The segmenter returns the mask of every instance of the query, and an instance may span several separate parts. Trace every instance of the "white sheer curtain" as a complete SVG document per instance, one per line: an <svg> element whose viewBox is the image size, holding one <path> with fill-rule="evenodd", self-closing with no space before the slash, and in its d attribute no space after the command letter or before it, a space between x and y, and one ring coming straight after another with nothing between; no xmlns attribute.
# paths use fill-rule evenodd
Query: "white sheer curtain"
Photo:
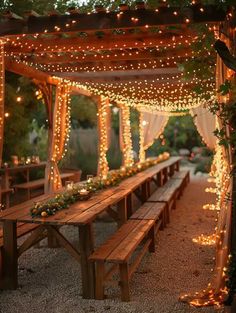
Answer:
<svg viewBox="0 0 236 313"><path fill-rule="evenodd" d="M191 115L193 116L194 122L196 126L198 131L206 145L211 149L214 150L216 145L216 138L213 133L216 128L216 116L212 114L209 110L202 105L200 106L191 110Z"/></svg>
<svg viewBox="0 0 236 313"><path fill-rule="evenodd" d="M149 148L151 146L155 139L156 139L160 136L164 129L168 121L169 117L165 115L162 115L153 113L145 112L141 112L142 125L143 127L144 142L143 142L145 150Z"/></svg>

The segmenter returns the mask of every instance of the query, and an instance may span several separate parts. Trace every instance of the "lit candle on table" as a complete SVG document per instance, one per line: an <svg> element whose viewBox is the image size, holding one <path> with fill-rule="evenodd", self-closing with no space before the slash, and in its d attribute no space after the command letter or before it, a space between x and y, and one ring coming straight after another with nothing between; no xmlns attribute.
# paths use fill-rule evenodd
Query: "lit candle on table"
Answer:
<svg viewBox="0 0 236 313"><path fill-rule="evenodd" d="M89 192L87 189L83 188L80 190L79 189L79 194L82 195L87 195Z"/></svg>

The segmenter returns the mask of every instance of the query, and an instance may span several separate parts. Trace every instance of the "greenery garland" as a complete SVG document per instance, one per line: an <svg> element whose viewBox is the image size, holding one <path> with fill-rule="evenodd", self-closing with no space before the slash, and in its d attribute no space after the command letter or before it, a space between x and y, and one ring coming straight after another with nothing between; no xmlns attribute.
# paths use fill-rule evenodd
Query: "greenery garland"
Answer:
<svg viewBox="0 0 236 313"><path fill-rule="evenodd" d="M130 167L122 167L118 170L110 171L105 179L100 177L96 177L88 180L82 184L78 184L74 185L71 189L58 194L53 198L45 202L39 202L35 203L34 207L30 209L30 213L32 217L45 217L49 216L54 215L59 211L69 208L69 206L77 201L83 201L89 199L92 193L102 189L117 185L123 180L136 174L150 167L168 159L169 157L169 153L165 152L154 159L148 159L144 162L140 163L137 163ZM81 192L84 190L86 193Z"/></svg>

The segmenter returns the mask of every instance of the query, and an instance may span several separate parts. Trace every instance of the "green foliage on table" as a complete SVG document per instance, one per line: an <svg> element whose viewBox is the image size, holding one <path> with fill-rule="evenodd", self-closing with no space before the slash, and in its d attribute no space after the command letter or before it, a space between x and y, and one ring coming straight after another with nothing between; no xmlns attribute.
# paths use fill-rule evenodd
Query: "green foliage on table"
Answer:
<svg viewBox="0 0 236 313"><path fill-rule="evenodd" d="M56 214L56 212L60 211L67 208L76 201L88 199L91 193L103 189L119 184L123 179L127 178L136 174L152 166L169 158L169 153L164 153L153 159L149 159L142 163L137 163L130 167L123 167L117 170L110 171L106 178L100 177L100 176L88 179L84 184L75 185L72 190L67 190L57 195L53 198L45 202L38 202L30 209L30 213L32 217L45 217ZM85 189L89 192L88 197L81 194L81 189Z"/></svg>

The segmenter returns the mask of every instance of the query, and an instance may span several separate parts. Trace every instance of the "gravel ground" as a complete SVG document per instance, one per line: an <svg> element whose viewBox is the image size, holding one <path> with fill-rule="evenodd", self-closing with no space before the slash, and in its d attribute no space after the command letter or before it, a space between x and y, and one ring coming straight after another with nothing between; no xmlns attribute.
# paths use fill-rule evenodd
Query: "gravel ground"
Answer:
<svg viewBox="0 0 236 313"><path fill-rule="evenodd" d="M177 202L177 210L172 211L171 222L165 230L159 233L156 252L145 256L144 260L133 277L131 283L131 303L122 303L119 298L119 289L108 289L109 299L103 301L85 300L81 298L81 289L80 268L77 262L62 249L47 249L43 243L41 247L28 250L19 260L19 288L14 291L0 291L0 313L7 313L88 313L93 312L102 313L106 312L117 313L177 313L198 312L202 313L223 312L222 309L212 307L199 309L191 307L178 301L179 295L199 291L205 288L210 280L214 254L214 247L196 245L191 239L202 234L210 234L214 231L216 212L202 210L202 205L214 201L213 195L204 192L205 187L209 185L205 176L202 177L192 177L191 182L186 189L182 198ZM98 221L95 229L99 233L98 240L101 241L114 231L115 223ZM77 229L69 226L63 230L68 237L76 243L78 234Z"/></svg>

